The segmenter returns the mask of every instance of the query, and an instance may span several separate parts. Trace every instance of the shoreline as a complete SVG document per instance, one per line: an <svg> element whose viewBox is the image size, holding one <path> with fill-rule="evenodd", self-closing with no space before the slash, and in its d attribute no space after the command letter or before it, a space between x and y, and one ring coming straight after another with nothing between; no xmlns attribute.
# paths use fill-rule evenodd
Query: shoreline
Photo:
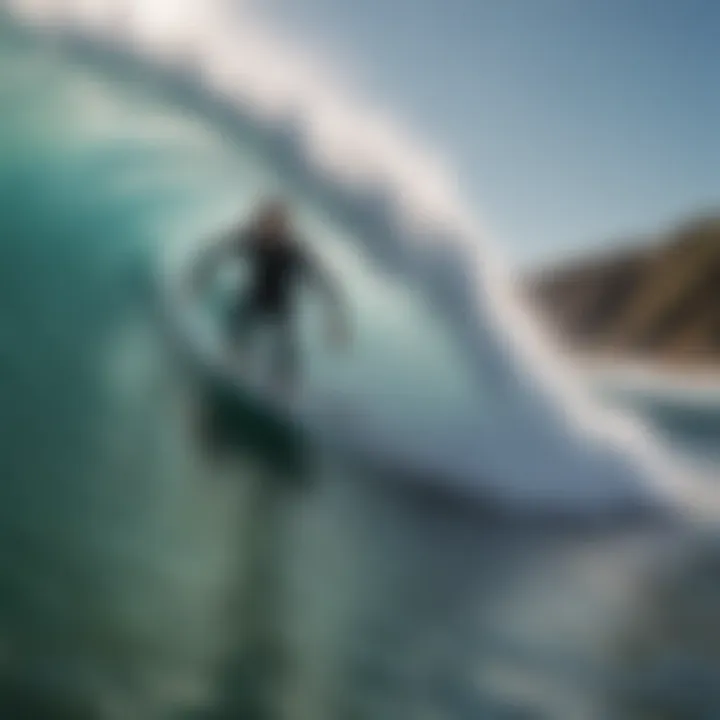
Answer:
<svg viewBox="0 0 720 720"><path fill-rule="evenodd" d="M709 363L654 362L647 360L640 360L619 356L604 356L569 353L568 357L579 372L581 377L594 384L607 385L620 389L640 392L644 390L662 395L670 393L698 399L705 399L709 402L717 403L720 399L720 366Z"/></svg>

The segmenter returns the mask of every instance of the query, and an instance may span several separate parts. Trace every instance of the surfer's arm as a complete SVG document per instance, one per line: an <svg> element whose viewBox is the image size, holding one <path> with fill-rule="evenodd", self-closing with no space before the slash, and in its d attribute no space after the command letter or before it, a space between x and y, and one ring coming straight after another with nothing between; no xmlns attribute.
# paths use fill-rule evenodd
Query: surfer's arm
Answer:
<svg viewBox="0 0 720 720"><path fill-rule="evenodd" d="M233 228L211 239L199 252L194 267L192 282L196 284L203 284L208 280L221 264L225 260L232 257L240 257L245 254L250 242L249 233L243 228Z"/></svg>
<svg viewBox="0 0 720 720"><path fill-rule="evenodd" d="M331 314L331 330L335 338L344 339L348 336L349 321L347 305L339 283L325 265L317 257L305 251L303 259L303 265L306 277L316 290L323 294Z"/></svg>
<svg viewBox="0 0 720 720"><path fill-rule="evenodd" d="M340 304L341 298L340 290L334 278L324 264L312 253L306 249L302 249L301 262L304 274L306 279L310 285L323 294L328 302L334 305Z"/></svg>

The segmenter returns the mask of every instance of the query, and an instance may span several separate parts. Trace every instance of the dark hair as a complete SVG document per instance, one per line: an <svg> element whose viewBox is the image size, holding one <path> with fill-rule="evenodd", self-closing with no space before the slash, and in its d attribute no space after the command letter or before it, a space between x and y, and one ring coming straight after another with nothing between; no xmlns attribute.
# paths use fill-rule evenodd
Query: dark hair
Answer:
<svg viewBox="0 0 720 720"><path fill-rule="evenodd" d="M269 226L287 225L289 218L289 207L287 203L283 198L277 197L273 197L264 201L258 206L251 222L252 225L256 230L261 232Z"/></svg>

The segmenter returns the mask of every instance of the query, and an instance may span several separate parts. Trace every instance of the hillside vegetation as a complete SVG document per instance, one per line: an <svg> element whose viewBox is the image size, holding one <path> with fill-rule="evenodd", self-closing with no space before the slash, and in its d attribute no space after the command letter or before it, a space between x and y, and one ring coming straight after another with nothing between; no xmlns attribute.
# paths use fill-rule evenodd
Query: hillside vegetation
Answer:
<svg viewBox="0 0 720 720"><path fill-rule="evenodd" d="M685 363L720 364L720 215L688 223L657 243L621 251L599 258L586 259L537 273L528 280L527 290L533 303L539 308L541 315L556 327L562 339L574 349L587 353L609 353L641 359Z"/></svg>

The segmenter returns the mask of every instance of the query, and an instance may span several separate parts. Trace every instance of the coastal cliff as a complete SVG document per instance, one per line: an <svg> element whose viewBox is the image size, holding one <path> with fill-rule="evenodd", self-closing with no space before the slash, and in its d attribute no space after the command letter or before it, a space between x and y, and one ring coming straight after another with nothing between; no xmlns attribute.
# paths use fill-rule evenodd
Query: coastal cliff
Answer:
<svg viewBox="0 0 720 720"><path fill-rule="evenodd" d="M625 249L539 271L527 278L526 293L541 315L556 329L561 340L573 350L586 355L611 355L616 358L685 365L710 365L720 370L720 214L687 223L656 242L627 245Z"/></svg>

